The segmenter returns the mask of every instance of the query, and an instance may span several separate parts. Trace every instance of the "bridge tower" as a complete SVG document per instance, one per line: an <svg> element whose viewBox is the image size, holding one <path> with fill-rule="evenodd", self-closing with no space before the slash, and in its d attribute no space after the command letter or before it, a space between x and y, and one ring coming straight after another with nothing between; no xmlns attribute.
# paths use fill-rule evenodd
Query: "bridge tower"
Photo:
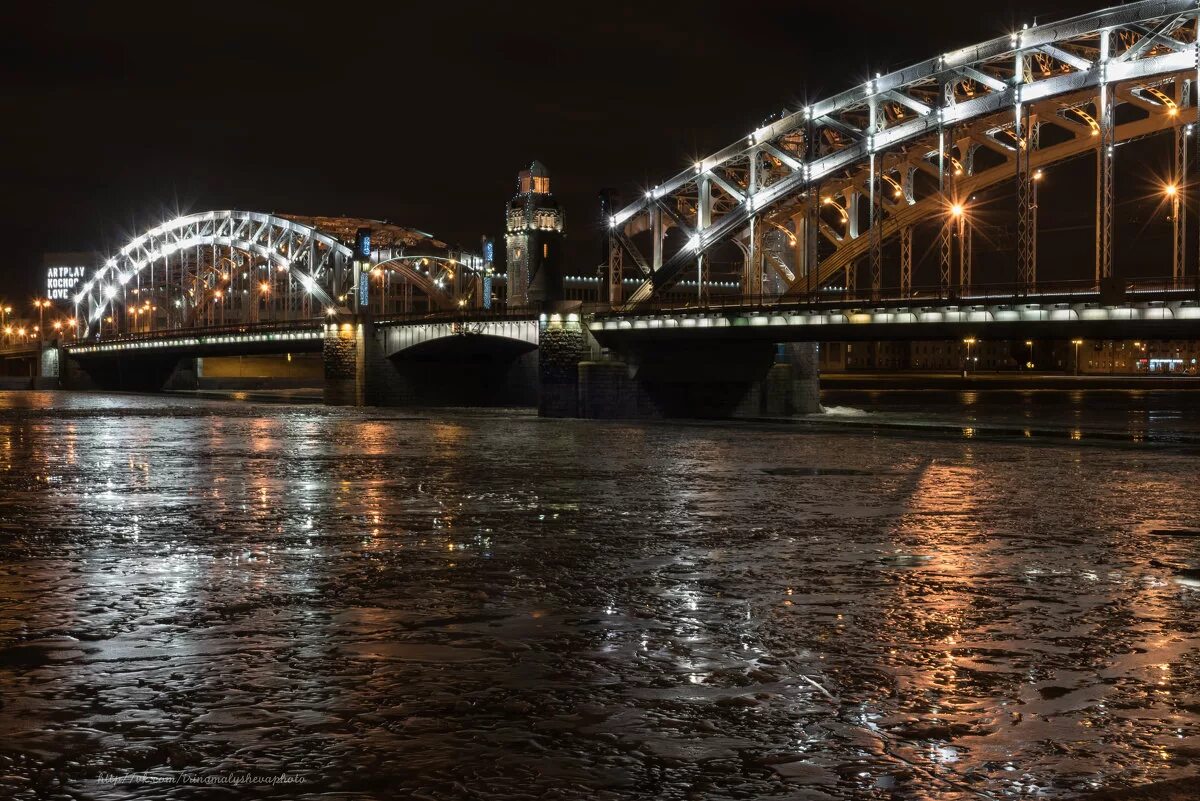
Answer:
<svg viewBox="0 0 1200 801"><path fill-rule="evenodd" d="M517 195L508 202L506 220L506 244L508 287L508 303L509 307L541 306L563 300L563 212L551 191L549 170L536 159L529 168L519 173Z"/></svg>

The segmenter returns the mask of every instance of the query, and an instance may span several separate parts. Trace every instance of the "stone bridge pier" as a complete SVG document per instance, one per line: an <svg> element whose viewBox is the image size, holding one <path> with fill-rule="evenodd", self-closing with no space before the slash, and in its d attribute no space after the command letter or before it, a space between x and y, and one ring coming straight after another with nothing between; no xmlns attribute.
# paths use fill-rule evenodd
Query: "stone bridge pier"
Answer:
<svg viewBox="0 0 1200 801"><path fill-rule="evenodd" d="M812 413L819 410L819 382L816 347L813 343L772 344L751 342L705 343L677 340L603 344L577 315L544 315L539 327L540 391L539 413L543 416L608 419L667 418L708 418L712 419L782 417Z"/></svg>
<svg viewBox="0 0 1200 801"><path fill-rule="evenodd" d="M579 363L579 418L698 418L721 419L787 417L819 412L819 377L815 343L713 343L660 342L621 346L605 350L600 358Z"/></svg>

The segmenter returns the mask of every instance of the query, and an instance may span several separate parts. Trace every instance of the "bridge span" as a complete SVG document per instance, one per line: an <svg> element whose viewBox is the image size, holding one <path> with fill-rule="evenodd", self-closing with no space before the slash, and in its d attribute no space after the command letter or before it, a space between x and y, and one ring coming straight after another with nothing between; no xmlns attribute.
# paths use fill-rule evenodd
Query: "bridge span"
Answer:
<svg viewBox="0 0 1200 801"><path fill-rule="evenodd" d="M1120 300L1091 289L1040 295L979 294L964 298L866 300L853 298L812 302L756 299L701 307L669 306L628 311L564 303L556 310L522 309L466 310L389 315L327 315L324 319L125 333L90 341L57 344L54 352L63 386L151 390L182 387L194 379L196 358L288 352L323 354L326 402L333 404L404 405L450 402L537 406L547 416L626 417L653 416L775 416L815 412L819 385L815 347L820 342L1037 339L1048 340L1139 338L1157 340L1196 337L1200 327L1200 290L1129 288Z"/></svg>

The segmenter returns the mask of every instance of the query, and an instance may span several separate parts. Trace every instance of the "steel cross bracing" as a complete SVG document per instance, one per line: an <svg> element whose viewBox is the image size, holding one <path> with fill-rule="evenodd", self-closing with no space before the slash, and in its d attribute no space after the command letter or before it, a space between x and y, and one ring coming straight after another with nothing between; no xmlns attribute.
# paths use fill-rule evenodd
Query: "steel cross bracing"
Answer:
<svg viewBox="0 0 1200 801"><path fill-rule="evenodd" d="M1190 124L1176 129L1174 147L1174 167L1170 187L1171 216L1173 227L1173 261L1172 276L1177 283L1184 279L1186 267L1187 219L1187 207L1184 196L1188 185L1188 157L1193 126Z"/></svg>
<svg viewBox="0 0 1200 801"><path fill-rule="evenodd" d="M337 218L297 218L248 211L226 210L183 215L137 235L83 282L73 296L80 337L151 331L320 319L331 312L376 311L382 313L409 310L414 287L430 310L483 305L482 258L452 250L428 235L385 223ZM358 226L375 224L377 237L388 244L356 258L350 245ZM440 255L405 252L408 244L437 248ZM312 219L337 231L336 235L301 221Z"/></svg>
<svg viewBox="0 0 1200 801"><path fill-rule="evenodd" d="M900 297L905 298L911 297L912 287L912 226L905 226L900 233Z"/></svg>
<svg viewBox="0 0 1200 801"><path fill-rule="evenodd" d="M865 257L873 263L885 239L919 222L939 220L946 213L945 200L932 202L928 192L909 190L913 173L954 172L969 156L961 150L963 141L1001 155L1005 164L956 177L954 190L959 198L1090 150L1108 154L1121 141L1180 126L1184 120L1148 90L1197 77L1196 0L1145 0L1051 24L1037 26L924 61L782 116L646 192L644 197L613 215L609 222L622 248L639 267L645 282L624 303L632 308L669 289L702 255L725 243L743 241L756 263L750 220L787 221L813 196L842 202L823 203L818 226L822 258L796 274L785 294L799 296L839 275L854 275L854 262ZM1104 158L1098 169L1097 272L1111 272L1111 158ZM1042 149L1028 132L1038 124L1048 121L1072 134L1071 139ZM1036 226L1027 218L1023 226L1031 241L1023 244L1013 278L1030 278ZM1150 113L1134 122L1119 122L1114 108L1132 102ZM873 209L867 218L880 226L874 235L860 236L859 197ZM697 221L700 183L711 185L710 219ZM655 227L653 260L641 255L641 233ZM1017 208L1019 227L1030 206L1028 199ZM846 212L840 221L828 215L835 205ZM899 194L883 191L893 183L901 187ZM684 236L666 237L676 225Z"/></svg>
<svg viewBox="0 0 1200 801"><path fill-rule="evenodd" d="M269 214L231 210L185 215L159 225L134 238L85 281L73 298L76 308L87 312L75 317L90 328L99 326L107 312L118 306L128 309L150 309L180 327L196 323L199 314L207 315L234 286L240 299L242 289L252 292L249 279L244 287L237 286L251 260L260 267L272 290L286 295L286 314L297 314L315 302L323 307L336 305L335 298L351 285L351 250L346 245L308 226ZM257 273L252 281L256 290L261 282ZM277 272L287 273L281 283Z"/></svg>

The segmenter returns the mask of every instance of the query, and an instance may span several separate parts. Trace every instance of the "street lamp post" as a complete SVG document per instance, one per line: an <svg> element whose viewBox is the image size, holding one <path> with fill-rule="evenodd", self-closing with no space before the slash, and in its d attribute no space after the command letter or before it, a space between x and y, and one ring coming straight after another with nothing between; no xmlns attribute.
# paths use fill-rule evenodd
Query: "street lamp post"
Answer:
<svg viewBox="0 0 1200 801"><path fill-rule="evenodd" d="M964 338L963 342L966 346L966 359L963 370L963 377L966 378L970 367L971 359L971 346L975 344L977 340L974 337Z"/></svg>
<svg viewBox="0 0 1200 801"><path fill-rule="evenodd" d="M1183 223L1181 217L1183 197L1181 184L1170 182L1163 187L1163 193L1171 205L1170 218L1173 225L1172 241L1173 245L1173 287L1177 286L1182 275L1182 271L1186 256L1183 250L1184 241L1180 236L1180 230ZM1176 175L1176 180L1183 180L1183 176Z"/></svg>
<svg viewBox="0 0 1200 801"><path fill-rule="evenodd" d="M1080 372L1079 355L1079 349L1084 340L1081 339L1072 340L1075 350L1075 376L1079 376Z"/></svg>
<svg viewBox="0 0 1200 801"><path fill-rule="evenodd" d="M38 328L39 336L39 343L43 342L44 320L44 310L50 305L50 301L47 299L35 299L34 304L39 313L39 324Z"/></svg>
<svg viewBox="0 0 1200 801"><path fill-rule="evenodd" d="M1033 356L1033 344L1034 344L1032 340L1028 340L1024 342L1028 349L1028 369L1032 370L1034 365Z"/></svg>

